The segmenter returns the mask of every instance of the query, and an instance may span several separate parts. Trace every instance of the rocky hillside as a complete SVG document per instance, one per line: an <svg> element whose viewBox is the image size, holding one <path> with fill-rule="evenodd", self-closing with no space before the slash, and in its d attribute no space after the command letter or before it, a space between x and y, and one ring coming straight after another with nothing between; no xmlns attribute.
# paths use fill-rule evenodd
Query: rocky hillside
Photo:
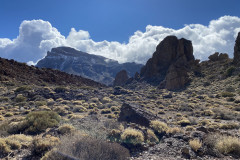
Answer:
<svg viewBox="0 0 240 160"><path fill-rule="evenodd" d="M42 68L47 68L58 69L58 70L66 72L70 74L79 75L107 85L112 85L113 83L114 78L118 72L122 70L126 70L129 76L132 77L134 76L135 72L139 72L142 66L141 64L131 63L127 63L119 64L117 61L100 56L90 54L79 51L69 47L57 47L59 48L54 48L49 52L48 52L46 57L38 62L36 66Z"/></svg>
<svg viewBox="0 0 240 160"><path fill-rule="evenodd" d="M57 70L49 69L40 69L33 66L29 66L23 63L20 63L13 60L9 60L1 58L0 59L0 81L4 81L12 83L28 84L45 85L43 84L63 85L84 86L89 86L98 87L105 86L92 80L88 79L78 76L68 74Z"/></svg>

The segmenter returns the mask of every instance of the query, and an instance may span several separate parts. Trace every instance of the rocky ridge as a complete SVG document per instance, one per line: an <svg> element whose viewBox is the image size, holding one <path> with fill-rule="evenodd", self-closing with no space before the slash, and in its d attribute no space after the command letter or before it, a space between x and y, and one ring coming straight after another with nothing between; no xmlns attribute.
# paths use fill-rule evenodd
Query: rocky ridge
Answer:
<svg viewBox="0 0 240 160"><path fill-rule="evenodd" d="M127 63L119 64L117 61L100 56L86 53L84 52L79 51L73 48L67 47L56 47L58 48L53 48L51 51L47 52L47 56L38 62L36 66L42 68L50 68L59 70L70 74L79 75L107 85L112 85L115 77L118 72L122 70L126 70L128 75L132 78L134 76L135 72L139 71L142 66L141 64L131 63Z"/></svg>

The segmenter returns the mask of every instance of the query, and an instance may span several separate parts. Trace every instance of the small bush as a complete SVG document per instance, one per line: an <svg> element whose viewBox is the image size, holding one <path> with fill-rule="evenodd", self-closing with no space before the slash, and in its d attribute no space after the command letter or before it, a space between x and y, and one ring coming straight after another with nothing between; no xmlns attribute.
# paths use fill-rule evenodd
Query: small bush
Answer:
<svg viewBox="0 0 240 160"><path fill-rule="evenodd" d="M101 114L107 114L111 113L111 109L102 109L101 112Z"/></svg>
<svg viewBox="0 0 240 160"><path fill-rule="evenodd" d="M73 133L75 129L72 125L68 124L64 124L58 128L59 133L63 135L64 134L69 134Z"/></svg>
<svg viewBox="0 0 240 160"><path fill-rule="evenodd" d="M82 113L83 112L87 112L87 109L84 107L80 105L76 105L75 107L74 105L73 112L78 112Z"/></svg>
<svg viewBox="0 0 240 160"><path fill-rule="evenodd" d="M23 94L19 94L15 97L15 101L18 102L25 102L27 98L22 95Z"/></svg>
<svg viewBox="0 0 240 160"><path fill-rule="evenodd" d="M47 138L43 138L45 139L39 138L37 138L33 140L32 145L32 153L35 155L42 155L48 151L52 148L60 143L60 142L59 138L55 137L51 137Z"/></svg>
<svg viewBox="0 0 240 160"><path fill-rule="evenodd" d="M108 132L107 138L112 142L120 142L121 138L121 131L116 129L112 129L110 132L109 134Z"/></svg>
<svg viewBox="0 0 240 160"><path fill-rule="evenodd" d="M21 145L19 141L8 138L5 140L7 145L9 145L11 149L15 150L16 149L20 149L21 147Z"/></svg>
<svg viewBox="0 0 240 160"><path fill-rule="evenodd" d="M125 143L129 143L134 145L141 144L143 141L144 143L144 137L142 132L135 129L129 128L127 128L121 135L121 140Z"/></svg>
<svg viewBox="0 0 240 160"><path fill-rule="evenodd" d="M60 120L60 116L57 113L49 111L39 111L35 112L32 112L27 115L26 120L27 129L24 131L30 134L36 134L40 133L44 131L48 128L54 127L57 126Z"/></svg>
<svg viewBox="0 0 240 160"><path fill-rule="evenodd" d="M236 95L234 93L230 92L226 92L228 91L224 92L221 93L222 97L234 97Z"/></svg>
<svg viewBox="0 0 240 160"><path fill-rule="evenodd" d="M59 86L60 87L56 87L54 91L57 93L63 93L69 90L65 87Z"/></svg>
<svg viewBox="0 0 240 160"><path fill-rule="evenodd" d="M37 106L42 106L47 105L47 102L45 101L36 101L35 104Z"/></svg>
<svg viewBox="0 0 240 160"><path fill-rule="evenodd" d="M43 160L52 160L67 159L70 157L77 159L86 160L127 160L130 155L128 150L120 145L116 143L112 143L90 137L76 135L72 137L70 137L66 136L61 139L61 145L59 145L56 149L51 152L48 153ZM61 155L58 153L62 153Z"/></svg>
<svg viewBox="0 0 240 160"><path fill-rule="evenodd" d="M20 86L22 87L18 87L15 91L16 92L21 92L26 91L31 89L31 87L29 86Z"/></svg>
<svg viewBox="0 0 240 160"><path fill-rule="evenodd" d="M224 136L220 137L217 141L215 146L217 150L224 154L231 154L235 155L240 156L240 139L236 137L227 136Z"/></svg>
<svg viewBox="0 0 240 160"><path fill-rule="evenodd" d="M166 123L158 121L159 120L155 120L150 122L150 126L154 131L156 133L159 135L160 134L162 134L166 133L167 129L168 131L168 127Z"/></svg>
<svg viewBox="0 0 240 160"><path fill-rule="evenodd" d="M182 126L183 127L190 125L191 125L191 123L189 119L183 118L185 119L183 119L179 121L178 120L178 124Z"/></svg>
<svg viewBox="0 0 240 160"><path fill-rule="evenodd" d="M148 129L147 132L147 142L151 144L152 143L158 143L159 141L159 140L152 130Z"/></svg>
<svg viewBox="0 0 240 160"><path fill-rule="evenodd" d="M10 148L9 147L6 143L4 139L2 138L0 138L0 158L1 156L1 155L5 155L9 153L10 152L11 152Z"/></svg>
<svg viewBox="0 0 240 160"><path fill-rule="evenodd" d="M193 139L195 140L191 140L190 139L189 144L192 150L193 149L196 153L202 146L202 142L198 139Z"/></svg>

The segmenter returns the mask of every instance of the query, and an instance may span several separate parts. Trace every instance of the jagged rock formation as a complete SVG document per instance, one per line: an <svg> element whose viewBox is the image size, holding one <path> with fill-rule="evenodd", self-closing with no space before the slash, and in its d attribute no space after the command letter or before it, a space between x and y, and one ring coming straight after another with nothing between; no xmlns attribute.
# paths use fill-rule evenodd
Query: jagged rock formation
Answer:
<svg viewBox="0 0 240 160"><path fill-rule="evenodd" d="M239 64L240 62L240 33L239 31L237 38L235 42L234 51L234 56L233 63L235 64Z"/></svg>
<svg viewBox="0 0 240 160"><path fill-rule="evenodd" d="M40 60L36 66L42 68L51 68L60 70L66 72L70 74L79 75L93 80L99 82L103 83L107 85L111 85L112 84L117 73L122 70L126 70L129 76L133 77L135 73L136 72L140 70L140 68L144 65L133 63L127 63L119 64L117 61L100 56L90 54L79 51L69 47L60 47L56 48L53 48L50 53L49 51L44 59Z"/></svg>
<svg viewBox="0 0 240 160"><path fill-rule="evenodd" d="M8 81L14 83L19 83L19 82L27 84L31 84L42 85L46 83L57 85L68 85L85 86L89 86L98 87L105 86L92 80L88 79L78 76L68 74L60 71L49 69L40 69L33 66L29 66L23 63L20 63L13 60L9 60L1 58L0 59L0 81Z"/></svg>
<svg viewBox="0 0 240 160"><path fill-rule="evenodd" d="M148 112L142 107L138 105L132 104L130 104L124 103L121 108L121 111L119 115L118 121L122 122L123 121L130 123L130 122L133 123L140 124L138 125L149 127L151 119L152 120L154 120L160 117L156 117L158 116L153 114L149 112Z"/></svg>
<svg viewBox="0 0 240 160"><path fill-rule="evenodd" d="M187 40L183 38L179 39L175 36L168 36L157 46L156 50L153 54L152 58L149 59L146 64L141 70L141 71L140 75L142 79L146 81L156 85L160 84L160 88L165 88L170 90L174 90L183 88L189 81L188 72L191 71L191 68L195 68L197 67L192 67L197 64L193 55L193 49L191 41Z"/></svg>
<svg viewBox="0 0 240 160"><path fill-rule="evenodd" d="M211 55L208 57L210 61L217 61L228 60L229 58L229 57L227 53L220 53L219 55L219 52L215 52L215 53Z"/></svg>
<svg viewBox="0 0 240 160"><path fill-rule="evenodd" d="M120 70L122 71L118 72L113 83L114 86L122 86L126 83L129 78L126 70Z"/></svg>

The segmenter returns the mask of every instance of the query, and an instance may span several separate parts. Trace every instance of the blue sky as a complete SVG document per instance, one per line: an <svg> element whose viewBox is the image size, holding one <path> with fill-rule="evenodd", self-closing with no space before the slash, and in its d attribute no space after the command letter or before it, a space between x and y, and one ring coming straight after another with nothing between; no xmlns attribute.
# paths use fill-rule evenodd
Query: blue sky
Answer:
<svg viewBox="0 0 240 160"><path fill-rule="evenodd" d="M46 55L48 50L59 45L66 45L88 52L101 55L118 60L121 62L130 61L135 61L139 63L144 63L150 57L156 46L166 35L172 34L192 40L195 48L195 56L200 59L204 59L214 51L227 52L231 55L232 50L230 47L233 45L238 26L240 14L239 8L240 4L240 0L117 0L33 0L0 0L0 18L1 22L0 29L0 56L7 58L11 58L25 62L33 61L35 63ZM206 34L212 42L210 47L209 45L207 50L201 51L206 48L207 43L205 38ZM198 37L196 35L203 32L204 34ZM34 45L31 41L37 42ZM215 22L211 27L211 22ZM226 34L228 28L230 32ZM32 20L40 20L36 22ZM34 30L38 27L38 31ZM194 23L194 26L189 25ZM53 32L47 33L51 30ZM223 16L230 15L227 17Z"/></svg>
<svg viewBox="0 0 240 160"><path fill-rule="evenodd" d="M128 41L129 36L137 30L144 30L147 25L154 25L175 28L173 29L178 29L184 26L184 24L193 24L197 23L207 25L210 20L218 18L225 15L237 16L240 17L240 13L239 8L240 4L240 0L0 0L0 18L1 22L0 29L0 38L15 38L18 34L18 27L23 20L42 19L49 22L60 31L63 35L67 35L72 27L77 29L86 30L90 33L92 38L96 41L108 40L109 41L120 41L118 42Z"/></svg>

